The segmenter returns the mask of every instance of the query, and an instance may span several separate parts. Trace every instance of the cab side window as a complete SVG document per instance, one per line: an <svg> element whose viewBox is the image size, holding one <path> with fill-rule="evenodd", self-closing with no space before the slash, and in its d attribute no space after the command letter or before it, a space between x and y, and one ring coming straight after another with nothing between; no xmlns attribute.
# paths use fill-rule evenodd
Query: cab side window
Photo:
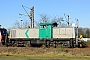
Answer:
<svg viewBox="0 0 90 60"><path fill-rule="evenodd" d="M40 26L41 29L46 28L48 28L48 25L47 25Z"/></svg>

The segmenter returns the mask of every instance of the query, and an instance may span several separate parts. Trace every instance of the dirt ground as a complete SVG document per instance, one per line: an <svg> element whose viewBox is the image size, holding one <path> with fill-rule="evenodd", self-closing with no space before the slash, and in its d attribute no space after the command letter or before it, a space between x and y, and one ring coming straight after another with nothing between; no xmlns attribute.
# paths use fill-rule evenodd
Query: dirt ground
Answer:
<svg viewBox="0 0 90 60"><path fill-rule="evenodd" d="M60 54L58 53L68 54L76 56L78 55L79 56L90 56L90 47L82 48L46 48L32 47L0 47L0 55L13 55L18 54L29 55L42 54Z"/></svg>

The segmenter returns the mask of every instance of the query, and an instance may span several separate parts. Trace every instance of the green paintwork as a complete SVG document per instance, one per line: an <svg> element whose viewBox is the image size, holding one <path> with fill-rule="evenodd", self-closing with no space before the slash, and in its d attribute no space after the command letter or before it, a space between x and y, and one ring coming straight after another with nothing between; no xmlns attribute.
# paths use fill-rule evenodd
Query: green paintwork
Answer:
<svg viewBox="0 0 90 60"><path fill-rule="evenodd" d="M42 23L40 24L39 25L39 38L52 38L52 23Z"/></svg>
<svg viewBox="0 0 90 60"><path fill-rule="evenodd" d="M25 33L26 37L29 38L28 33L29 29L27 29Z"/></svg>

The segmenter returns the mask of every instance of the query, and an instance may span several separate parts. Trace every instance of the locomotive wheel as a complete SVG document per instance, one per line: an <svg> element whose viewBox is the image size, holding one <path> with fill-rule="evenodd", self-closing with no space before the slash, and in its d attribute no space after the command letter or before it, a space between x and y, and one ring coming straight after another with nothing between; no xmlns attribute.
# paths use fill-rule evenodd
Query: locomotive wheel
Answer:
<svg viewBox="0 0 90 60"><path fill-rule="evenodd" d="M73 38L72 40L71 38L70 43L70 47L73 48L74 48Z"/></svg>
<svg viewBox="0 0 90 60"><path fill-rule="evenodd" d="M56 48L56 41L54 41L54 48Z"/></svg>
<svg viewBox="0 0 90 60"><path fill-rule="evenodd" d="M46 47L50 48L50 41L46 41Z"/></svg>
<svg viewBox="0 0 90 60"><path fill-rule="evenodd" d="M80 48L80 42L78 42L78 48Z"/></svg>
<svg viewBox="0 0 90 60"><path fill-rule="evenodd" d="M83 48L84 47L82 42L79 42L78 44L78 48Z"/></svg>
<svg viewBox="0 0 90 60"><path fill-rule="evenodd" d="M1 44L2 42L2 45L5 45L5 40L2 40Z"/></svg>

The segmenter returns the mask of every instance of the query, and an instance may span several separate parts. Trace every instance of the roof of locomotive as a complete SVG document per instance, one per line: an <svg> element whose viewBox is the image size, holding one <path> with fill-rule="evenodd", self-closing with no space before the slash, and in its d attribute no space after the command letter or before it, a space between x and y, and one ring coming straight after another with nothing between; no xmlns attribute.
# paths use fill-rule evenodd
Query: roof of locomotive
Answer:
<svg viewBox="0 0 90 60"><path fill-rule="evenodd" d="M45 25L52 25L54 23L41 23L39 24L40 26Z"/></svg>
<svg viewBox="0 0 90 60"><path fill-rule="evenodd" d="M47 23L42 23L38 24L41 26L46 25L57 25L55 26L59 25L55 22L54 23L50 22L52 23L45 22Z"/></svg>

